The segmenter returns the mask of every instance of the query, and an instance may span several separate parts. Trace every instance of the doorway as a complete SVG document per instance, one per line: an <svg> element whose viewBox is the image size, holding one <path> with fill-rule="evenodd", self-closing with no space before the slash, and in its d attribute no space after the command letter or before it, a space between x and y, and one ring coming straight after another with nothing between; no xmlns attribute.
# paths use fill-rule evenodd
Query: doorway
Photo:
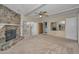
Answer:
<svg viewBox="0 0 79 59"><path fill-rule="evenodd" d="M41 34L43 33L43 23L38 23L38 33Z"/></svg>
<svg viewBox="0 0 79 59"><path fill-rule="evenodd" d="M47 22L44 22L43 24L44 28L43 26L44 30L43 29L44 33L47 33L48 31Z"/></svg>

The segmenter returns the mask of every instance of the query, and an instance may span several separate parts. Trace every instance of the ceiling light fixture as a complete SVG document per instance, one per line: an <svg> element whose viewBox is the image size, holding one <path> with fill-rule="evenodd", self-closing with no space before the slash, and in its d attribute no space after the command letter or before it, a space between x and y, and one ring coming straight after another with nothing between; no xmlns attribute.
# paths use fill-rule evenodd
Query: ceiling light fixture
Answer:
<svg viewBox="0 0 79 59"><path fill-rule="evenodd" d="M39 16L42 17L42 15Z"/></svg>

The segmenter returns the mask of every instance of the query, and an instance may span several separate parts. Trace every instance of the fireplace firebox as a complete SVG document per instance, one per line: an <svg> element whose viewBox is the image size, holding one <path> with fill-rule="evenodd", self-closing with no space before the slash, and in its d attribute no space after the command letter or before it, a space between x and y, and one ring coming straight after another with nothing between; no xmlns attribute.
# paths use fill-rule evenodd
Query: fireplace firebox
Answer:
<svg viewBox="0 0 79 59"><path fill-rule="evenodd" d="M6 43L8 41L16 38L16 29L12 29L5 31Z"/></svg>

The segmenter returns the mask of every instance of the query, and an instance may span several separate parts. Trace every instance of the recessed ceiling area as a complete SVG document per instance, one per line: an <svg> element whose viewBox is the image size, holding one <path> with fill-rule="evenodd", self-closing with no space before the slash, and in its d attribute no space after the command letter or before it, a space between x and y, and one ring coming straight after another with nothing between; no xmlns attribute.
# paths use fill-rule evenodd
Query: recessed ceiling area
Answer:
<svg viewBox="0 0 79 59"><path fill-rule="evenodd" d="M79 4L44 4L46 5L42 4L3 4L6 6L11 9L20 14L26 15L27 16L28 15L33 16L37 14L35 13L39 13L41 11L47 11L49 15L51 15L59 13L70 10L77 8L79 8Z"/></svg>

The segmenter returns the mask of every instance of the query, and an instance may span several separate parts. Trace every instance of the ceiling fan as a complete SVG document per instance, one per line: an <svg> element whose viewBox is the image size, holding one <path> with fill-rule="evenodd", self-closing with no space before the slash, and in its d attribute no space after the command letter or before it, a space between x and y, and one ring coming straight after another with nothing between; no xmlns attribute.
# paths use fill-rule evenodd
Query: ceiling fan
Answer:
<svg viewBox="0 0 79 59"><path fill-rule="evenodd" d="M48 17L48 12L46 11L40 11L38 14L36 11L36 14L40 17Z"/></svg>

